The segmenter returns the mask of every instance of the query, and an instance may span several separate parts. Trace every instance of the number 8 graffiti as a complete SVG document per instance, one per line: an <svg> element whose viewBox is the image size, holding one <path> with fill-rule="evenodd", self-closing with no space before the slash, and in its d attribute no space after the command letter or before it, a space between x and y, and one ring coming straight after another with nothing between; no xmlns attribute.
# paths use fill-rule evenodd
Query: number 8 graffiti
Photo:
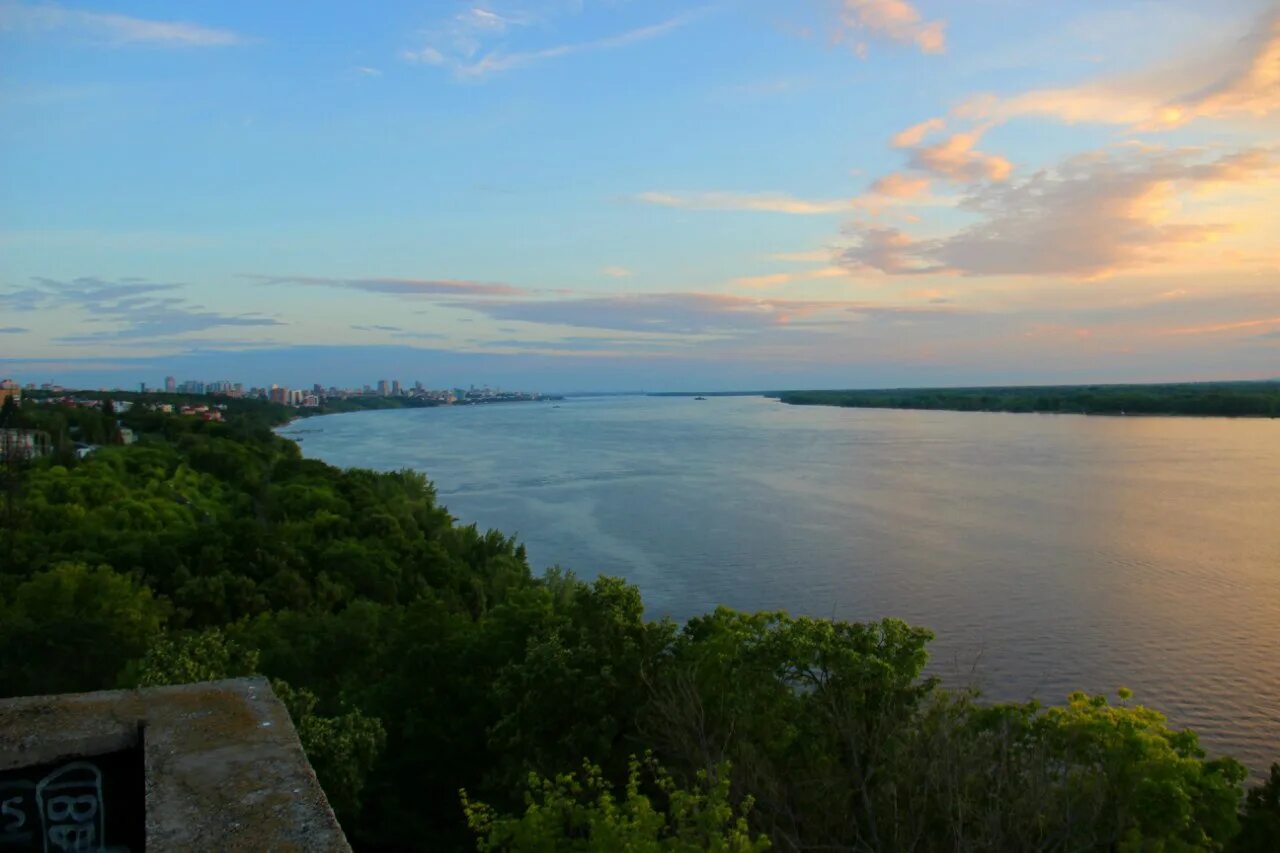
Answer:
<svg viewBox="0 0 1280 853"><path fill-rule="evenodd" d="M67 851L103 851L105 811L103 805L101 771L89 762L71 762L48 775L36 785L36 799L42 822L45 853Z"/></svg>

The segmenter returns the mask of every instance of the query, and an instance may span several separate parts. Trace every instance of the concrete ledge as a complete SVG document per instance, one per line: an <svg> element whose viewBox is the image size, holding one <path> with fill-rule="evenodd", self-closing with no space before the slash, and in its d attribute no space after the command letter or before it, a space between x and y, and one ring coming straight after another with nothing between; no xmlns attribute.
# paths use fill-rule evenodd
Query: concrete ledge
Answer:
<svg viewBox="0 0 1280 853"><path fill-rule="evenodd" d="M142 749L145 786L145 845L152 850L258 850L345 851L351 850L303 752L287 712L263 678L248 678L150 689L20 698L0 701L0 778L22 777L21 769L79 761L91 763L94 756ZM48 811L30 814L31 824L69 814L70 805ZM87 794L77 819L89 826Z"/></svg>

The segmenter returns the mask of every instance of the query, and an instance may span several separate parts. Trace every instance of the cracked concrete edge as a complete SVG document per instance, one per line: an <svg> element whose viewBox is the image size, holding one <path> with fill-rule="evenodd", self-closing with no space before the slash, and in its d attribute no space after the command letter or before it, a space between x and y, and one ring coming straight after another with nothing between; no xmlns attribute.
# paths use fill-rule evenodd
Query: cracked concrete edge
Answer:
<svg viewBox="0 0 1280 853"><path fill-rule="evenodd" d="M351 850L307 760L287 712L264 678L255 677L166 687L0 700L0 769L10 769L127 749L142 743L145 769L146 838L150 849L189 849L347 851Z"/></svg>

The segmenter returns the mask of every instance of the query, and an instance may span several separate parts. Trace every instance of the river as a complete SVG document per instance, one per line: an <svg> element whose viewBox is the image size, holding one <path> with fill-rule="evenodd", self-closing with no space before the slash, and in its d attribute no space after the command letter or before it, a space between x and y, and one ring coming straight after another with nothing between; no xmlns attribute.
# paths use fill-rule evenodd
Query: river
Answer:
<svg viewBox="0 0 1280 853"><path fill-rule="evenodd" d="M519 535L536 567L559 564L584 576L617 574L640 586L650 615L687 618L720 605L856 620L895 616L936 631L931 669L953 685L975 684L990 698L1060 701L1073 689L1112 693L1125 685L1143 702L1196 729L1211 751L1233 753L1258 774L1280 750L1280 421L939 412L799 407L757 397L710 398L598 397L549 402L354 413L295 422L281 434L301 439L304 454L341 466L422 470L436 483L441 500L460 521Z"/></svg>

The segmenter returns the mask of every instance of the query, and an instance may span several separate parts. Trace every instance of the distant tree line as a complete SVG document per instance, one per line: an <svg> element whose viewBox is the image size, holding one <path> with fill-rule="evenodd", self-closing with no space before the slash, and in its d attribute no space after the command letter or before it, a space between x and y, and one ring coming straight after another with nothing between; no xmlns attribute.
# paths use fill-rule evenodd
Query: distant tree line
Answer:
<svg viewBox="0 0 1280 853"><path fill-rule="evenodd" d="M866 408L931 409L936 410L1136 415L1250 416L1280 417L1280 382L1268 382L1236 382L1135 385L1048 386L847 390L843 391L785 391L768 394L786 403L800 405L821 405Z"/></svg>
<svg viewBox="0 0 1280 853"><path fill-rule="evenodd" d="M532 573L522 545L501 533L455 523L420 473L341 470L301 456L296 445L271 432L294 412L265 403L238 401L223 423L135 409L119 414L26 404L5 416L41 428L107 432L118 419L141 435L132 446L109 445L86 457L39 459L21 471L0 555L0 696L199 681L257 673L269 676L291 713L307 753L354 846L369 850L1209 850L1280 850L1280 766L1244 799L1246 770L1232 758L1208 758L1191 731L1177 730L1121 690L1114 700L1078 693L1059 706L987 703L974 693L947 691L923 674L931 633L893 619L864 624L721 609L683 624L646 618L639 590L614 577L585 580L561 569Z"/></svg>

